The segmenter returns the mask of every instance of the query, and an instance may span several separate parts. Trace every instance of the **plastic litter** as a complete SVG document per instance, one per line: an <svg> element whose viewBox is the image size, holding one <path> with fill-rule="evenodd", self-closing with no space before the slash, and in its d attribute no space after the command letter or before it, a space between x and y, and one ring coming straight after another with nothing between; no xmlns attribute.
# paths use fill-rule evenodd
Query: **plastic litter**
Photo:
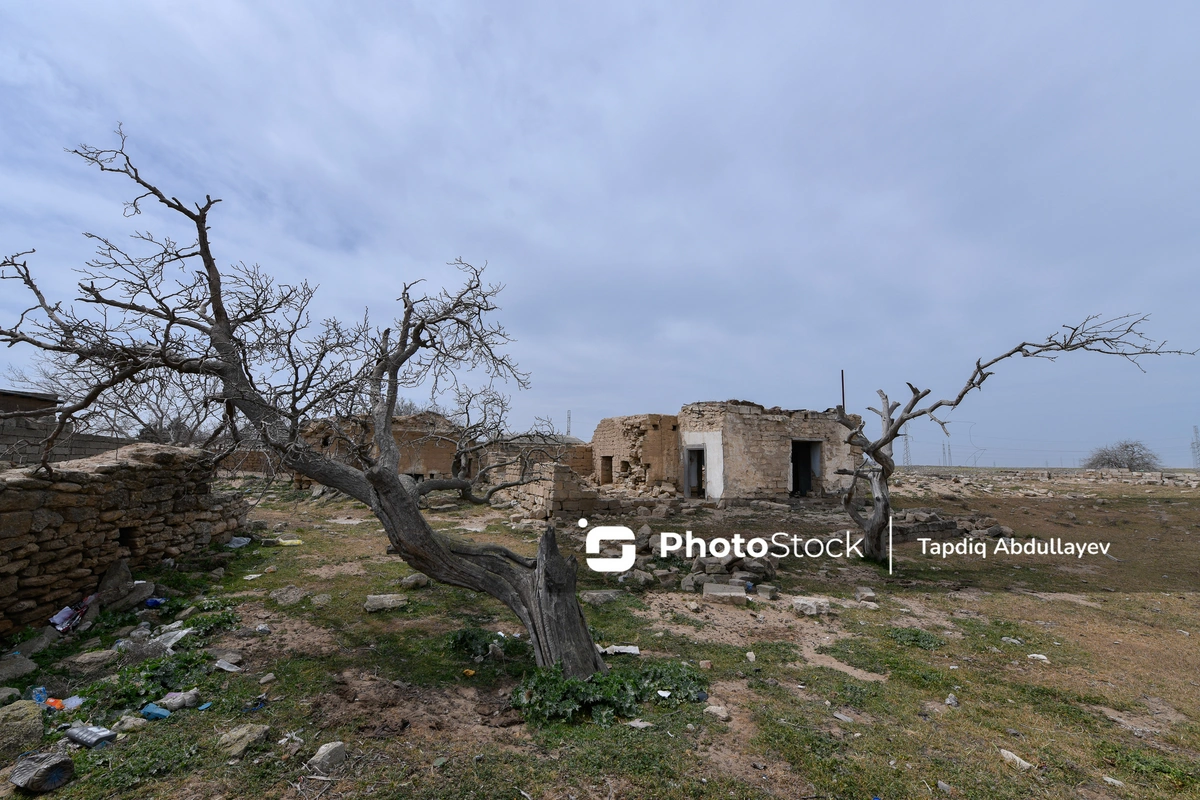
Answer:
<svg viewBox="0 0 1200 800"><path fill-rule="evenodd" d="M206 702L198 707L197 710L200 711L204 711L212 706L212 702Z"/></svg>
<svg viewBox="0 0 1200 800"><path fill-rule="evenodd" d="M78 743L91 748L114 741L117 737L117 733L101 726L90 726L86 727L74 727L67 730L66 737Z"/></svg>
<svg viewBox="0 0 1200 800"><path fill-rule="evenodd" d="M10 772L9 781L18 787L32 792L48 792L63 786L74 777L74 762L69 754L62 752L50 752L23 756Z"/></svg>
<svg viewBox="0 0 1200 800"><path fill-rule="evenodd" d="M243 579L248 581L256 579L263 576L260 572L259 574L248 574L243 577Z"/></svg>
<svg viewBox="0 0 1200 800"><path fill-rule="evenodd" d="M36 687L31 690L29 699L33 700L33 701L44 705L49 697L47 689L43 686L39 687Z"/></svg>
<svg viewBox="0 0 1200 800"><path fill-rule="evenodd" d="M171 712L166 709L160 707L154 703L148 703L139 711L143 717L151 721L164 719L170 716Z"/></svg>
<svg viewBox="0 0 1200 800"><path fill-rule="evenodd" d="M64 704L62 700L57 698L48 698L43 702L46 706L60 711L64 709Z"/></svg>
<svg viewBox="0 0 1200 800"><path fill-rule="evenodd" d="M76 695L64 699L63 703L65 710L72 710L81 706L85 703L84 698Z"/></svg>
<svg viewBox="0 0 1200 800"><path fill-rule="evenodd" d="M299 546L304 544L303 540L297 539L279 539L278 542L279 546Z"/></svg>
<svg viewBox="0 0 1200 800"><path fill-rule="evenodd" d="M219 659L215 664L215 667L226 672L235 673L242 672L241 668L223 659Z"/></svg>
<svg viewBox="0 0 1200 800"><path fill-rule="evenodd" d="M162 606L168 601L164 598L150 597L145 602L145 606L148 608L157 608Z"/></svg>
<svg viewBox="0 0 1200 800"><path fill-rule="evenodd" d="M226 546L228 549L237 549L245 546L251 543L252 540L248 537L238 537L234 536Z"/></svg>

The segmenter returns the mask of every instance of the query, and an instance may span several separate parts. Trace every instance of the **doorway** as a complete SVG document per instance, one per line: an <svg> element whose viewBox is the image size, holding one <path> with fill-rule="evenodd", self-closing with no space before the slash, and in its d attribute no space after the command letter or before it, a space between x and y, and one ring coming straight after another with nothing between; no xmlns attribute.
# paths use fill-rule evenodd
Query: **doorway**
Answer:
<svg viewBox="0 0 1200 800"><path fill-rule="evenodd" d="M814 464L819 457L820 442L798 441L793 441L791 448L791 494L803 497L809 496L813 489Z"/></svg>
<svg viewBox="0 0 1200 800"><path fill-rule="evenodd" d="M600 483L603 485L608 485L613 483L613 456L601 456Z"/></svg>
<svg viewBox="0 0 1200 800"><path fill-rule="evenodd" d="M686 483L686 498L705 498L706 477L705 472L705 451L701 448L687 450Z"/></svg>

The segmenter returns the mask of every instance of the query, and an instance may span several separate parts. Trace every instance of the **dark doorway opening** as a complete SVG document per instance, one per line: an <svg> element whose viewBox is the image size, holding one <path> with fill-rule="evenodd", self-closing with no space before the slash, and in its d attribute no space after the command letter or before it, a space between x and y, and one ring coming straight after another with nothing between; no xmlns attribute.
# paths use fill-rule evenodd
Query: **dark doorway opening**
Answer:
<svg viewBox="0 0 1200 800"><path fill-rule="evenodd" d="M814 451L818 451L819 443L802 441L793 441L791 451L791 494L803 497L807 496L812 492L813 484L813 471Z"/></svg>
<svg viewBox="0 0 1200 800"><path fill-rule="evenodd" d="M613 483L613 456L602 456L600 468L600 484L605 485Z"/></svg>
<svg viewBox="0 0 1200 800"><path fill-rule="evenodd" d="M688 449L687 454L687 489L686 496L690 498L705 498L705 487L706 483L705 472L705 451L701 449Z"/></svg>

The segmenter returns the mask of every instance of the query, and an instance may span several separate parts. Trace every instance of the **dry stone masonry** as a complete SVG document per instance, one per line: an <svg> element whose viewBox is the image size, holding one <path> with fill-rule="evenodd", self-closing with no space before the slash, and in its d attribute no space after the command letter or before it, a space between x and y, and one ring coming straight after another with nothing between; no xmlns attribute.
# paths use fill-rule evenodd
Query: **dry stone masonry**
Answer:
<svg viewBox="0 0 1200 800"><path fill-rule="evenodd" d="M250 507L240 494L214 494L209 491L213 468L199 451L141 443L95 457L56 464L51 477L29 468L0 471L0 634L23 624L41 625L63 606L73 604L95 591L110 564L125 558L132 568L149 566L212 542L227 542L245 519Z"/></svg>

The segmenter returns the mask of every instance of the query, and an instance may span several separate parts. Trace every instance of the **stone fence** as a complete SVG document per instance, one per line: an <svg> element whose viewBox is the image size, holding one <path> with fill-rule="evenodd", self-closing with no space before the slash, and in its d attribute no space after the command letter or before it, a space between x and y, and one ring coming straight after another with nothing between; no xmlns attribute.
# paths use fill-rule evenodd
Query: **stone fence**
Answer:
<svg viewBox="0 0 1200 800"><path fill-rule="evenodd" d="M227 543L250 509L241 494L210 494L212 468L199 451L140 442L100 456L55 464L51 477L28 468L0 471L0 634L24 624L42 625L63 606L74 604L95 591L109 564L126 558L131 568L146 567L214 541Z"/></svg>

